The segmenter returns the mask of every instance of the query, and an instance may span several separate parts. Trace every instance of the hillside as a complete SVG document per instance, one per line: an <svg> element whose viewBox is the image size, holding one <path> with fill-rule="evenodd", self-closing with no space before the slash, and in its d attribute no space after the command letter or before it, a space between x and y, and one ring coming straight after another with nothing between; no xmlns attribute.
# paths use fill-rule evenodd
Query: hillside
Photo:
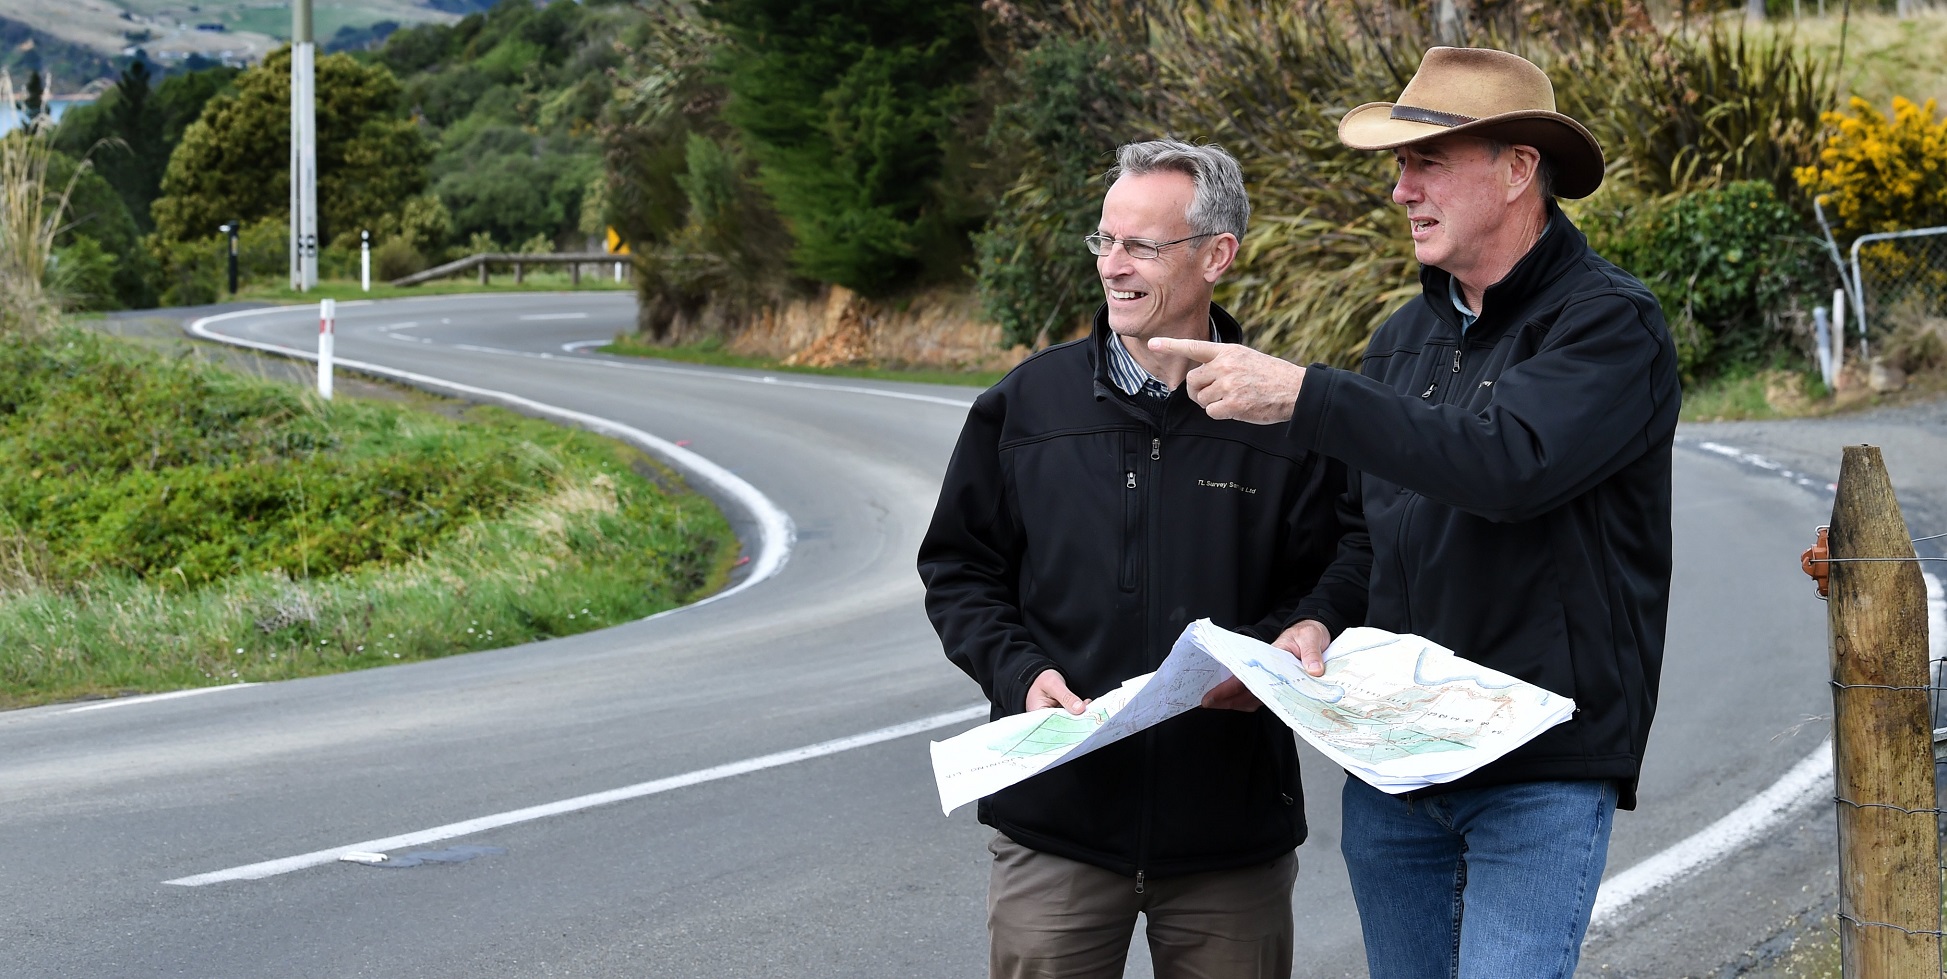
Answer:
<svg viewBox="0 0 1947 979"><path fill-rule="evenodd" d="M105 67L108 60L139 48L164 67L199 59L237 65L252 63L287 40L292 32L290 3L251 0L0 0L0 22L8 38L21 37L0 54L0 64L18 73L36 69L53 74L63 92L77 91L96 78L112 75ZM335 38L348 42L339 46L362 46L376 34L382 36L391 29L374 25L410 26L426 23L451 23L460 15L490 6L481 0L360 0L347 4L314 4L315 38L328 49Z"/></svg>

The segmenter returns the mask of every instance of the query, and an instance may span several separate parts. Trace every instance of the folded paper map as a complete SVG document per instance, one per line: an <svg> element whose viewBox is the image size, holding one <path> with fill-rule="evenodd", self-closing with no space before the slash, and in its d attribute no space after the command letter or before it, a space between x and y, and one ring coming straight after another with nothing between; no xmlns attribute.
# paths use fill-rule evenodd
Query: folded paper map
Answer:
<svg viewBox="0 0 1947 979"><path fill-rule="evenodd" d="M1383 792L1397 793L1461 778L1500 757L1573 714L1573 701L1465 659L1424 638L1362 627L1347 630L1325 651L1325 674L1311 678L1288 652L1215 626L1206 619L1188 625L1160 668L1095 699L1080 716L1055 707L1006 717L930 746L943 812L956 808L1198 706L1204 694L1234 674L1271 711L1328 758Z"/></svg>

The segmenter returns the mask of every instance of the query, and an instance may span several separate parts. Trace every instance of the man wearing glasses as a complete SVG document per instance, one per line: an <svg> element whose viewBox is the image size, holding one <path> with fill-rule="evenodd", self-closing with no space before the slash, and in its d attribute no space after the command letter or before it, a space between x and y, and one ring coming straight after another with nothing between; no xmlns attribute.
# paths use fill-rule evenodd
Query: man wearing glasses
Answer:
<svg viewBox="0 0 1947 979"><path fill-rule="evenodd" d="M1332 501L1346 483L1342 467L1261 426L1211 419L1182 389L1190 359L1147 349L1152 337L1241 343L1240 325L1210 299L1236 257L1250 209L1237 162L1220 148L1154 140L1120 147L1096 233L1085 238L1106 298L1088 337L1040 351L979 398L968 415L918 558L929 614L949 658L983 686L995 718L1049 707L1080 714L1089 700L1158 667L1184 626L1200 616L1298 652L1295 609L1334 555L1340 533ZM977 816L994 830L989 900L990 970L994 977L1121 977L1136 918L1141 914L1157 976L1289 977L1293 942L1291 890L1305 826L1294 737L1269 711L1198 709L981 800Z"/></svg>

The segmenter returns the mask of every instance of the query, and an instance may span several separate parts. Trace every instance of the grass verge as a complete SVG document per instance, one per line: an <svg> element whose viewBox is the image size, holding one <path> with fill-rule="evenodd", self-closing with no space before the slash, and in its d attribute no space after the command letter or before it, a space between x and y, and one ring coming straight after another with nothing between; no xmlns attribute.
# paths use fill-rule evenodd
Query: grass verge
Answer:
<svg viewBox="0 0 1947 979"><path fill-rule="evenodd" d="M390 404L318 401L297 389L152 354L77 330L46 340L39 372L55 379L0 410L0 449L14 471L0 495L0 707L320 674L474 651L587 631L652 614L720 588L737 554L736 542L720 512L645 457L613 441L488 407L469 408L461 421ZM123 428L80 420L116 412L131 420Z"/></svg>
<svg viewBox="0 0 1947 979"><path fill-rule="evenodd" d="M314 302L325 297L343 301L366 299L392 299L418 296L484 293L565 292L632 292L633 284L627 281L616 283L607 275L584 275L580 285L574 285L566 272L530 273L525 284L515 284L511 274L496 274L488 285L480 285L476 277L463 276L410 286L395 286L375 281L370 292L362 290L358 280L321 280L313 290L300 292L283 283L243 284L235 299L293 303Z"/></svg>
<svg viewBox="0 0 1947 979"><path fill-rule="evenodd" d="M1910 376L1903 391L1876 394L1858 372L1849 372L1843 390L1833 393L1815 376L1795 371L1774 369L1765 371L1741 371L1685 386L1681 417L1684 422L1766 420L1834 416L1947 396L1947 371L1936 371Z"/></svg>
<svg viewBox="0 0 1947 979"><path fill-rule="evenodd" d="M624 336L598 349L602 353L661 359L689 363L794 373L967 386L986 388L997 381L1006 373L1001 371L957 371L922 368L868 366L818 367L787 365L775 360L734 354L723 349L721 341L713 338L696 344L673 346L649 345Z"/></svg>

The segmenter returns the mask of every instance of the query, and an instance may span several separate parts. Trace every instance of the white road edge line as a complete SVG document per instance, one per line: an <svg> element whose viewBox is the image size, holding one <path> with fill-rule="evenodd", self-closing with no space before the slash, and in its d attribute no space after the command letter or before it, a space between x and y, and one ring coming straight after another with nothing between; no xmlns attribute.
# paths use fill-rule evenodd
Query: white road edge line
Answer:
<svg viewBox="0 0 1947 979"><path fill-rule="evenodd" d="M1802 804L1833 794L1833 760L1829 738L1770 787L1709 826L1644 861L1601 882L1591 921L1592 929L1614 919L1634 901L1670 883L1701 870L1772 830ZM1930 661L1947 660L1947 590L1933 573L1922 571L1928 598Z"/></svg>
<svg viewBox="0 0 1947 979"><path fill-rule="evenodd" d="M989 705L981 704L859 734L634 785L385 838L363 841L278 859L165 881L169 885L194 887L239 880L260 879L331 863L347 852L382 852L480 833L484 831L660 793L848 751L986 717Z"/></svg>
<svg viewBox="0 0 1947 979"><path fill-rule="evenodd" d="M1603 881L1594 906L1590 927L1597 927L1616 917L1633 902L1659 888L1700 871L1769 831L1799 806L1820 796L1830 797L1833 763L1829 738L1774 784L1711 825L1634 866Z"/></svg>
<svg viewBox="0 0 1947 979"><path fill-rule="evenodd" d="M748 576L737 585L681 608L694 608L727 598L770 578L783 568L795 539L795 528L789 516L754 486L704 456L639 429L612 420L531 400L514 394L349 359L337 358L336 362L345 367L472 396L574 422L590 430L631 441L708 484L746 509L758 525L758 546ZM217 342L257 349L315 362L317 352L223 335L209 329L210 324L255 316L289 314L305 307L272 307L219 314L197 319L187 327L192 335Z"/></svg>
<svg viewBox="0 0 1947 979"><path fill-rule="evenodd" d="M181 698L257 685L255 681L231 684L187 689L148 695L115 698L66 709L60 713L71 713L98 710Z"/></svg>
<svg viewBox="0 0 1947 979"><path fill-rule="evenodd" d="M1813 798L1821 790L1829 794L1832 765L1830 744L1828 740L1770 787L1706 828L1640 863L1605 880L1600 888L1592 916L1591 927L1598 926L1615 917L1636 900L1682 877L1696 872L1726 856L1779 823L1797 806ZM253 879L332 861L340 853L350 850L382 850L448 838L459 833L434 836L424 835L455 827L471 827L477 820L401 837L350 845L326 851L166 882L186 886L198 886L220 880ZM354 361L340 361L350 367L517 403L541 411L595 423L605 430L619 432L638 432L626 426L563 409L539 404L516 396ZM206 339L271 351L314 361L317 355L299 349L223 336L208 331L205 324L226 319L291 311L291 306L228 313L199 319L190 325L191 332ZM1947 628L1943 628L1942 604L1932 599L1941 591L1939 581L1928 573L1930 617L1933 621L1931 659L1943 659L1942 646L1947 643ZM645 442L693 458L748 487L746 483L697 455L646 433L638 433ZM984 708L970 708L916 723L939 722L907 733L928 730L977 716ZM860 388L804 384L791 385L895 396L903 393L883 392ZM696 780L705 781L801 759L791 758ZM1736 459L1741 453L1727 446L1712 443L1698 447ZM677 368L657 368L646 365L625 365L635 369L674 373L705 373ZM704 601L715 600L755 583L760 577L755 567L751 577L738 587ZM784 756L774 755L720 768L727 769ZM711 769L688 776L678 776L668 782L719 771ZM555 813L547 812L508 821L512 823ZM613 791L626 794L644 785ZM281 869L276 868L291 861L306 861ZM907 395L914 400L946 400ZM582 799L596 799L613 793L604 793ZM663 791L680 786L672 785L650 791ZM574 808L584 808L602 803L591 802ZM544 805L521 813L551 808ZM569 800L552 806L563 806L578 800ZM273 868L254 873L245 873L259 868ZM816 745L799 751L809 751L822 747ZM882 732L873 732L858 738L871 737ZM464 831L475 832L490 825ZM496 822L493 826L504 825L508 822ZM766 378L765 382L776 383L774 379ZM839 744L849 739L824 744ZM617 798L631 798L635 795L624 795ZM662 783L644 783L646 787ZM501 817L483 817L488 821Z"/></svg>

